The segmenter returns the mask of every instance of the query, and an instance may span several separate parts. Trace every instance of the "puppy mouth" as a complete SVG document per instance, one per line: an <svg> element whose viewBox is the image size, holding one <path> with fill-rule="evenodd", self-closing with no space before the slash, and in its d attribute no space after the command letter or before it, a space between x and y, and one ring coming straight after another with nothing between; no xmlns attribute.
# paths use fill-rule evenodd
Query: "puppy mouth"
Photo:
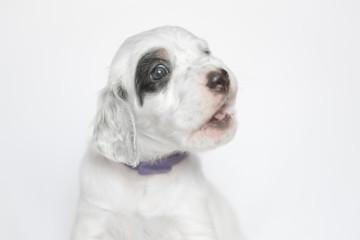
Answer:
<svg viewBox="0 0 360 240"><path fill-rule="evenodd" d="M226 111L226 106L222 106L211 118L208 122L208 123L210 127L219 128L227 128L229 124L231 117Z"/></svg>
<svg viewBox="0 0 360 240"><path fill-rule="evenodd" d="M227 108L226 104L223 104L211 117L201 128L202 129L210 128L219 129L225 129L229 127L231 119L231 115L227 112Z"/></svg>

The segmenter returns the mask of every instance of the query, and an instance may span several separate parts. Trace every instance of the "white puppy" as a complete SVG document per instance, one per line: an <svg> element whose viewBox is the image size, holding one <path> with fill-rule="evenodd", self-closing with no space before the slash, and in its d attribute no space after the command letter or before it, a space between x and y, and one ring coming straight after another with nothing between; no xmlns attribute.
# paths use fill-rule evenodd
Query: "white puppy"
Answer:
<svg viewBox="0 0 360 240"><path fill-rule="evenodd" d="M180 27L162 27L128 38L118 51L111 65L108 83L101 93L94 129L93 140L84 159L81 169L81 190L76 221L73 231L73 240L166 240L189 239L206 240L220 240L241 239L234 216L228 205L204 177L194 152L208 150L225 143L232 139L235 133L234 106L237 89L236 79L229 69L218 59L212 56L206 43Z"/></svg>

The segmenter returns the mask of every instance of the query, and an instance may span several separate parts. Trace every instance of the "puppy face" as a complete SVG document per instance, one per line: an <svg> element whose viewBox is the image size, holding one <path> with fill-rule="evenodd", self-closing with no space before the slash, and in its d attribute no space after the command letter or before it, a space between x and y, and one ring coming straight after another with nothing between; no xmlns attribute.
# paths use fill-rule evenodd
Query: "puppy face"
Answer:
<svg viewBox="0 0 360 240"><path fill-rule="evenodd" d="M125 41L117 53L112 63L109 79L108 87L115 96L116 100L126 105L127 110L122 112L124 117L133 121L133 141L141 159L149 159L179 151L199 151L206 150L227 142L234 136L236 126L234 118L234 105L237 88L237 83L235 77L227 67L218 59L212 56L206 43L185 30L177 27L161 27L132 37ZM124 129L114 131L119 131L119 135L123 135ZM116 138L116 133L112 132L112 137ZM117 136L118 139L125 139L126 137Z"/></svg>

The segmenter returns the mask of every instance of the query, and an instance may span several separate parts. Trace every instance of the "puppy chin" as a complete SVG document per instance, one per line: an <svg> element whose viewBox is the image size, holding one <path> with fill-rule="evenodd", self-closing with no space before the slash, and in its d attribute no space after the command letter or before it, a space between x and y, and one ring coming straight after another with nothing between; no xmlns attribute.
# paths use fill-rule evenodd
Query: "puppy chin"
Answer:
<svg viewBox="0 0 360 240"><path fill-rule="evenodd" d="M230 118L225 121L227 122L217 123L212 123L210 122L204 125L198 130L193 133L187 142L187 148L191 151L204 151L213 149L217 147L225 144L232 140L235 135L236 131L236 122L234 118Z"/></svg>

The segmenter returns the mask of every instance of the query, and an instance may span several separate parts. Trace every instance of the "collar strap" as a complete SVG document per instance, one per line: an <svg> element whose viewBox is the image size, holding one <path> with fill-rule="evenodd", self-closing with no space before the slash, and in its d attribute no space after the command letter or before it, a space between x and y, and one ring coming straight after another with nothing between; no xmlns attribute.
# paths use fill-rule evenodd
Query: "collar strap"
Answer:
<svg viewBox="0 0 360 240"><path fill-rule="evenodd" d="M134 167L124 164L128 167L135 170L141 175L149 175L154 174L165 173L169 172L172 168L172 166L173 166L185 159L189 154L188 152L180 152L163 159L156 160L155 162L140 162L138 166Z"/></svg>

